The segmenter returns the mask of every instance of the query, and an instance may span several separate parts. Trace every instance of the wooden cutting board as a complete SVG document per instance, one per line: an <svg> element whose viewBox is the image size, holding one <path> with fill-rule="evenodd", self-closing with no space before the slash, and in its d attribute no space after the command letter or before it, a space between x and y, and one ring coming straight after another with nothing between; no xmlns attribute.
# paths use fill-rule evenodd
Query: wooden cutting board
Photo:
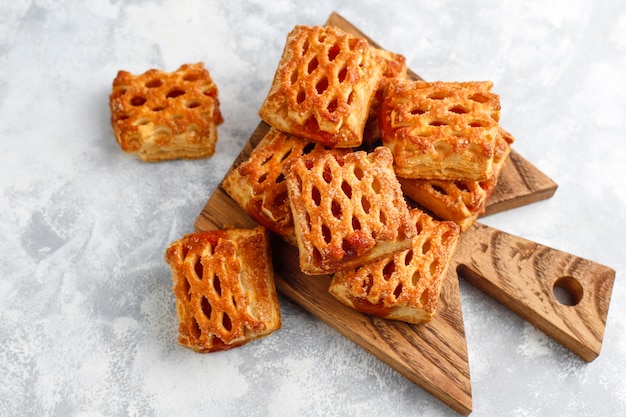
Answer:
<svg viewBox="0 0 626 417"><path fill-rule="evenodd" d="M458 277L452 268L444 282L435 318L427 324L418 326L364 315L342 304L327 292L331 276L308 276L300 272L297 249L278 238L273 238L272 243L276 287L279 293L304 308L343 335L376 356L410 380L463 415L471 413L471 389L467 349L461 308ZM223 189L220 185L210 198L195 222L195 230L201 231L233 226L247 228L257 225ZM247 159L250 153L269 129L268 125L261 122L233 164L231 170Z"/></svg>
<svg viewBox="0 0 626 417"><path fill-rule="evenodd" d="M599 355L615 272L608 267L519 238L480 224L476 224L464 233L443 286L436 316L432 321L421 325L414 325L368 316L352 310L336 300L327 292L330 276L313 277L300 273L297 249L277 238L272 240L276 285L279 293L293 301L439 399L462 415L470 415L472 408L471 383L459 290L458 274L523 317L587 361ZM557 188L555 183L517 153L513 151L503 170L496 189L489 202L486 215L517 207L551 197ZM257 225L219 186L210 198L195 222L195 230L200 231L228 227L253 227ZM247 158L270 127L261 122L230 168L234 169ZM363 33L334 12L325 23L367 38ZM572 301L567 306L560 303L553 292L555 287L568 293Z"/></svg>

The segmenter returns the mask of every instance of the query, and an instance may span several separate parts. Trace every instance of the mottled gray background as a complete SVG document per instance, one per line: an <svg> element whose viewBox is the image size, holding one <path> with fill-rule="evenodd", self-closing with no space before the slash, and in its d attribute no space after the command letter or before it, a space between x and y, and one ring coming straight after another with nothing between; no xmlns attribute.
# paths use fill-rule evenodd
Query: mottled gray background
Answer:
<svg viewBox="0 0 626 417"><path fill-rule="evenodd" d="M626 3L620 0L446 1L178 1L20 0L0 3L0 333L0 416L221 416L390 415L455 416L448 407L297 306L281 297L283 329L270 337L229 352L201 356L179 346L169 267L163 261L164 248L187 231L258 122L257 111L268 89L288 31L296 24L322 24L332 10L337 10L384 47L406 55L409 67L428 80L492 80L502 100L502 125L516 136L515 149L560 184L553 199L486 218L484 224L611 266L618 271L601 356L587 364L464 281L460 281L470 363L475 416L615 416L626 410L626 348L623 274L626 221L625 146ZM204 61L218 85L225 121L213 159L145 164L121 152L110 129L108 103L111 82L120 68L137 74L153 67L172 71L182 63Z"/></svg>

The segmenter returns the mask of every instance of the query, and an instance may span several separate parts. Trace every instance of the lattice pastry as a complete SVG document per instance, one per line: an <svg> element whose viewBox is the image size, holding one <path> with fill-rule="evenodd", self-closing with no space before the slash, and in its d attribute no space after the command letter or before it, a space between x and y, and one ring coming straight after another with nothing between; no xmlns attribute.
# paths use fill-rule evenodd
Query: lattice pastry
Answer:
<svg viewBox="0 0 626 417"><path fill-rule="evenodd" d="M135 154L141 160L151 162L174 159L191 159L204 158L213 155L218 137L217 127L223 120L219 107L218 90L209 73L202 63L183 65L173 73L152 69L140 75L133 75L125 71L119 71L113 83L113 90L110 97L111 122L116 139L124 152Z"/></svg>
<svg viewBox="0 0 626 417"><path fill-rule="evenodd" d="M302 272L312 275L332 273L355 266L409 246L410 240L415 234L415 225L411 222L407 205L394 172L392 155L387 148L379 147L370 154L363 151L352 152L342 156L326 154L312 159L296 158L285 166L284 170L299 252L299 261Z"/></svg>
<svg viewBox="0 0 626 417"><path fill-rule="evenodd" d="M252 340L268 335L281 327L279 304L275 287L268 235L265 229L259 226L253 229L235 229L215 230L189 234L171 244L166 251L165 260L171 266L173 277L173 287L179 324L179 344L199 352L209 352L228 349L242 345Z"/></svg>
<svg viewBox="0 0 626 417"><path fill-rule="evenodd" d="M485 210L488 200L494 191L501 171L510 153L510 145L515 140L511 134L502 129L502 134L498 137L494 159L494 167L492 176L485 181L449 180L399 179L405 195L441 219L453 221L459 225L462 231L466 231Z"/></svg>
<svg viewBox="0 0 626 417"><path fill-rule="evenodd" d="M455 180L459 179L481 181L490 178L492 174L496 140L500 132L498 121L500 108L499 97L490 91L492 83L488 81L482 82L437 82L393 80L387 89L381 107L380 125L383 143L392 150L397 175L404 178L413 178Z"/></svg>
<svg viewBox="0 0 626 417"><path fill-rule="evenodd" d="M411 214L412 221L416 224L418 233L412 240L411 247L353 269L335 274L328 289L332 295L343 303L361 312L382 317L416 324L431 320L435 313L443 281L460 236L460 229L455 223L447 221L439 222L418 209L412 209Z"/></svg>
<svg viewBox="0 0 626 417"><path fill-rule="evenodd" d="M382 59L371 52L367 40L352 35L334 27L322 27L296 26L288 35L283 54L275 74L272 86L259 111L260 117L270 125L283 131L321 144L342 148L358 147L362 142L362 137L370 105L384 69Z"/></svg>
<svg viewBox="0 0 626 417"><path fill-rule="evenodd" d="M351 151L347 149L330 148L280 131L271 127L268 132L252 152L249 158L228 174L222 184L225 190L248 214L254 220L280 236L290 244L297 245L287 191L287 187L282 170L284 165L295 158L301 157L314 158L326 153L335 154L345 154Z"/></svg>

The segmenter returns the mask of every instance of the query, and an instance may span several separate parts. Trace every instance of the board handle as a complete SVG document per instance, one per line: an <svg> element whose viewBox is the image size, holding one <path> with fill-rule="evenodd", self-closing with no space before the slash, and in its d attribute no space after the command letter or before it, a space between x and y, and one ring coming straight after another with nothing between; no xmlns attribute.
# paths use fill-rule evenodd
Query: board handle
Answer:
<svg viewBox="0 0 626 417"><path fill-rule="evenodd" d="M455 258L459 275L472 284L537 327L549 336L588 362L593 361L600 353L615 275L615 271L608 267L498 230L476 222L470 229L463 233Z"/></svg>

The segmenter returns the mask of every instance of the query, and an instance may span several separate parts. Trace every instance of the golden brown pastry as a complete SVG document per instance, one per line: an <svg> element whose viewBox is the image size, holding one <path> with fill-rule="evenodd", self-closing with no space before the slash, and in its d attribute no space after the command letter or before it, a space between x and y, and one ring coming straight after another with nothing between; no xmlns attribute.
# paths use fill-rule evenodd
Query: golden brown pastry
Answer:
<svg viewBox="0 0 626 417"><path fill-rule="evenodd" d="M165 260L171 266L173 277L173 287L179 324L179 344L199 352L209 352L230 349L270 334L281 327L280 310L274 282L274 275L267 232L262 226L252 229L235 229L215 230L189 234L171 244L166 251Z"/></svg>
<svg viewBox="0 0 626 417"><path fill-rule="evenodd" d="M379 147L370 154L363 151L353 152L343 155L324 154L312 159L296 158L284 167L284 171L299 252L299 261L302 272L312 275L332 273L350 268L398 250L407 248L416 232L415 226L411 221L407 205L394 172L392 155L387 148Z"/></svg>
<svg viewBox="0 0 626 417"><path fill-rule="evenodd" d="M223 120L220 110L217 88L203 63L182 65L176 72L169 73L154 69L148 71L140 75L133 75L125 71L119 71L113 83L113 88L110 99L111 122L116 139L124 152L135 154L139 159L148 162L176 159L191 159L204 158L213 155L218 137L217 127Z"/></svg>
<svg viewBox="0 0 626 417"><path fill-rule="evenodd" d="M384 69L383 70L383 79L388 79L386 80L397 78L403 79L407 77L408 68L406 63L406 59L403 55L393 52L378 48L370 47L373 53L380 56L383 60Z"/></svg>
<svg viewBox="0 0 626 417"><path fill-rule="evenodd" d="M501 129L502 134L498 138L494 160L494 167L492 175L489 179L483 181L451 180L431 180L398 178L405 195L441 219L453 221L459 225L462 231L466 231L485 210L489 197L493 194L499 176L511 150L510 145L515 140L511 134Z"/></svg>
<svg viewBox="0 0 626 417"><path fill-rule="evenodd" d="M345 154L351 151L347 149L329 148L280 131L271 127L268 132L252 152L249 158L228 174L222 184L225 190L247 213L254 220L280 236L290 244L297 246L288 197L287 188L282 171L283 166L295 158L301 157L314 158L324 153L337 154Z"/></svg>
<svg viewBox="0 0 626 417"><path fill-rule="evenodd" d="M362 142L362 137L370 106L384 69L383 60L377 55L371 52L367 40L352 35L334 27L304 26L296 26L288 35L282 57L277 68L271 88L259 111L260 117L270 125L282 131L325 145L342 148L358 147Z"/></svg>
<svg viewBox="0 0 626 417"><path fill-rule="evenodd" d="M408 68L406 64L406 59L403 55L377 48L370 47L371 51L383 59L384 67L383 73L370 108L369 115L364 131L363 138L363 144L369 147L373 147L375 142L380 141L380 131L378 118L380 110L380 106L386 87L392 79L405 79L407 76Z"/></svg>
<svg viewBox="0 0 626 417"><path fill-rule="evenodd" d="M384 145L390 148L394 156L396 173L399 177L410 178L456 180L458 179L480 181L488 179L492 175L496 141L500 131L498 122L500 107L499 97L490 91L492 82L436 82L397 80L392 80L387 89L381 106L380 125Z"/></svg>
<svg viewBox="0 0 626 417"><path fill-rule="evenodd" d="M376 260L351 270L340 272L334 275L328 291L343 303L361 312L386 318L416 324L431 320L435 314L443 281L460 236L459 227L451 221L439 222L418 209L412 209L411 217L417 228L417 234L412 240L412 244L410 248Z"/></svg>

